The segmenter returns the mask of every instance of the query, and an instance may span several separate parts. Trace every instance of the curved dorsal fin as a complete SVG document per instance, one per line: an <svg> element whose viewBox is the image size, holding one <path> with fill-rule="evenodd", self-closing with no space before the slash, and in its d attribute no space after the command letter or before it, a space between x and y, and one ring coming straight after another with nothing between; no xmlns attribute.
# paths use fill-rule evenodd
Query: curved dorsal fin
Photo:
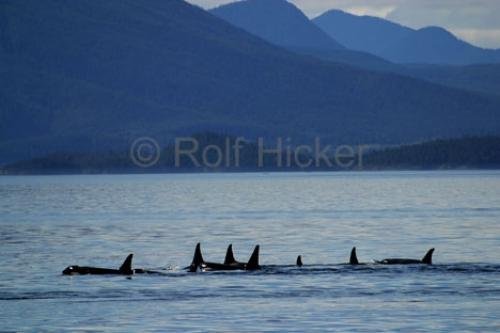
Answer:
<svg viewBox="0 0 500 333"><path fill-rule="evenodd" d="M224 265L230 265L238 262L235 260L232 248L232 244L230 244L227 249L226 256L225 255Z"/></svg>
<svg viewBox="0 0 500 333"><path fill-rule="evenodd" d="M259 253L260 247L261 246L257 245L254 250L246 266L246 269L249 270L256 270L260 268L259 263Z"/></svg>
<svg viewBox="0 0 500 333"><path fill-rule="evenodd" d="M132 264L133 254L129 254L119 269L119 271L123 273L130 274L133 272L132 269Z"/></svg>
<svg viewBox="0 0 500 333"><path fill-rule="evenodd" d="M435 249L433 248L429 250L424 257L423 256L422 262L426 264L432 265L432 259L433 253Z"/></svg>
<svg viewBox="0 0 500 333"><path fill-rule="evenodd" d="M302 267L303 266L302 257L300 254L297 258L296 263L296 264L298 267Z"/></svg>
<svg viewBox="0 0 500 333"><path fill-rule="evenodd" d="M357 256L356 250L356 246L355 248L354 246L351 252L350 259L349 263L352 265L358 265L359 263Z"/></svg>

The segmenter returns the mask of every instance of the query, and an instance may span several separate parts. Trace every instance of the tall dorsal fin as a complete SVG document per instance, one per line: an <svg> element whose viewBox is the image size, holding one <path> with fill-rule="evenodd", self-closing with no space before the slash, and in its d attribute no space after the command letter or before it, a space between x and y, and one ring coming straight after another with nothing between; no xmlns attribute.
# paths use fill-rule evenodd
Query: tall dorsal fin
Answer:
<svg viewBox="0 0 500 333"><path fill-rule="evenodd" d="M246 266L246 269L249 270L256 270L260 268L259 263L259 253L260 247L261 246L257 245L254 250Z"/></svg>
<svg viewBox="0 0 500 333"><path fill-rule="evenodd" d="M199 242L196 246L192 262L188 268L189 272L197 272L200 267L204 262L203 257L201 251L201 245Z"/></svg>
<svg viewBox="0 0 500 333"><path fill-rule="evenodd" d="M119 269L120 272L128 274L133 274L132 265L133 254L129 254Z"/></svg>
<svg viewBox="0 0 500 333"><path fill-rule="evenodd" d="M426 264L432 265L432 259L433 253L435 249L433 248L429 250L424 257L423 256L422 262Z"/></svg>
<svg viewBox="0 0 500 333"><path fill-rule="evenodd" d="M236 263L238 263L237 262L234 257L232 246L232 244L230 244L227 249L226 256L225 255L224 265L230 265Z"/></svg>
<svg viewBox="0 0 500 333"><path fill-rule="evenodd" d="M352 252L351 250L350 261L349 263L352 265L358 265L359 263L357 256L356 249L356 247L353 247Z"/></svg>
<svg viewBox="0 0 500 333"><path fill-rule="evenodd" d="M303 266L302 257L300 254L297 258L296 263L296 264L298 267L302 267Z"/></svg>

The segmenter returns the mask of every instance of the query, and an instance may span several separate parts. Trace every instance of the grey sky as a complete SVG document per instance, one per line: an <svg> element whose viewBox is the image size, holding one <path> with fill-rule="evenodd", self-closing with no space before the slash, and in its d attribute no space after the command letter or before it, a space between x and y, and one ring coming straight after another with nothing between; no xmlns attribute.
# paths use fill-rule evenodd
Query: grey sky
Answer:
<svg viewBox="0 0 500 333"><path fill-rule="evenodd" d="M463 39L468 41L477 46L492 48L500 48L500 0L289 0L302 10L310 17L314 17L330 9L341 9L359 15L369 15L382 17L415 28L419 28L432 25L444 27ZM235 0L189 0L187 1L205 8L210 8L223 4L232 2Z"/></svg>

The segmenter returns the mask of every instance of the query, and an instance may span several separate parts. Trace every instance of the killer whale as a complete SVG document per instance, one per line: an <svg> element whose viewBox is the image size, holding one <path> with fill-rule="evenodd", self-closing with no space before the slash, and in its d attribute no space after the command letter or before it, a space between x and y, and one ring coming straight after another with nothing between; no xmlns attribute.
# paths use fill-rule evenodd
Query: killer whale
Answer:
<svg viewBox="0 0 500 333"><path fill-rule="evenodd" d="M374 262L378 264L389 265L402 265L419 264L423 264L432 265L432 257L435 250L434 248L431 248L421 260L416 259L398 258L389 258L378 261ZM356 247L352 247L349 264L354 265L362 265L357 258Z"/></svg>
<svg viewBox="0 0 500 333"><path fill-rule="evenodd" d="M220 263L206 262L203 258L201 250L201 245L199 242L196 246L192 262L188 268L187 268L189 272L206 271L228 271L241 270L252 271L260 269L259 260L259 255L260 247L258 244L255 248L248 262L249 263L241 263L236 261L232 252L232 246L228 247L228 250L226 254L226 259L224 263Z"/></svg>
<svg viewBox="0 0 500 333"><path fill-rule="evenodd" d="M245 269L245 265L248 263L243 263L236 260L234 256L232 245L233 244L230 244L227 249L225 258L224 263L224 265L238 267L243 270Z"/></svg>
<svg viewBox="0 0 500 333"><path fill-rule="evenodd" d="M351 265L360 265L358 258L357 259L356 247L353 247L351 251L349 263Z"/></svg>
<svg viewBox="0 0 500 333"><path fill-rule="evenodd" d="M376 261L376 263L380 264L389 265L400 265L419 264L423 264L432 265L432 257L435 250L434 248L431 248L425 255L421 260L416 259L396 258L390 258L384 259L380 261Z"/></svg>
<svg viewBox="0 0 500 333"><path fill-rule="evenodd" d="M227 249L225 258L224 263L225 265L236 264L241 264L235 260L232 247L232 244L230 244Z"/></svg>
<svg viewBox="0 0 500 333"><path fill-rule="evenodd" d="M301 267L303 266L302 257L300 254L297 258L296 262L296 266Z"/></svg>
<svg viewBox="0 0 500 333"><path fill-rule="evenodd" d="M142 269L132 269L132 264L133 254L129 254L126 258L121 266L117 269L101 268L97 267L79 266L77 265L69 266L63 270L62 274L65 275L129 275L145 273L148 272Z"/></svg>

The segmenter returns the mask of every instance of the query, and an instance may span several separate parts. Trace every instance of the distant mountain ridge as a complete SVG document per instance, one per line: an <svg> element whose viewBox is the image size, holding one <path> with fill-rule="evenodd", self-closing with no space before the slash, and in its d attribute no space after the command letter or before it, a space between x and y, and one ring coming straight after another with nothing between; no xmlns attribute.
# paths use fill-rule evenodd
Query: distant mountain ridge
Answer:
<svg viewBox="0 0 500 333"><path fill-rule="evenodd" d="M310 20L298 9L292 4L285 0L244 0L220 6L210 10L211 13L237 26L274 44L288 48L300 48L305 47L314 49L333 50L340 50L345 48L322 30L310 22Z"/></svg>
<svg viewBox="0 0 500 333"><path fill-rule="evenodd" d="M456 37L448 31L440 27L428 27L416 30L380 18L367 16L358 16L338 10L331 10L313 19L314 23L331 36L350 49L368 52L393 62L400 63L463 65L485 63L500 63L500 50L492 50L476 47Z"/></svg>
<svg viewBox="0 0 500 333"><path fill-rule="evenodd" d="M454 65L428 65L422 64L415 66L408 64L396 64L366 52L350 50L358 50L366 47L380 53L391 44L405 38L416 31L398 24L380 18L367 16L356 16L333 10L329 12L329 18L333 18L338 25L349 25L351 21L357 23L350 29L340 29L336 31L337 36L347 48L343 49L328 49L310 46L309 40L314 38L302 39L296 37L293 44L301 46L284 46L289 50L321 59L337 63L343 63L364 69L396 73L462 89L499 95L500 72L499 68L500 64L491 64L460 66ZM210 11L226 21L276 45L285 44L280 40L269 36L268 31L280 31L280 35L296 36L296 26L302 26L313 25L298 8L284 0L269 1L265 0L248 0L228 4L216 8ZM437 36L441 35L441 39L445 40L449 39L456 40L456 38L444 29L432 28L423 29L423 34L432 34L434 30ZM442 47L446 48L446 42L441 45L437 45L436 49ZM462 50L457 50L453 53L461 56ZM308 28L314 34L318 32ZM417 50L411 54L421 52Z"/></svg>
<svg viewBox="0 0 500 333"><path fill-rule="evenodd" d="M368 53L355 51L346 48L309 20L304 13L294 5L286 0L244 0L223 5L210 10L212 14L238 27L271 43L301 54L309 55L330 61L349 64L360 68L371 69L375 68L384 70L392 67L392 63Z"/></svg>
<svg viewBox="0 0 500 333"><path fill-rule="evenodd" d="M457 137L465 134L500 134L500 98L453 89L398 75L373 72L295 54L235 27L209 13L179 0L109 1L5 0L0 2L0 59L2 63L0 80L0 163L43 156L58 152L81 152L126 151L137 137L152 136L162 143L176 136L212 128L222 129L225 133L240 134L238 128L273 141L278 137L291 137L296 144L310 143L316 136L329 143L392 143L411 142L436 137Z"/></svg>
<svg viewBox="0 0 500 333"><path fill-rule="evenodd" d="M324 31L331 36L337 36L338 40L349 49L369 52L375 54L381 54L384 49L412 33L413 29L401 25L378 17L368 16L359 16L347 13L343 11L334 9L326 12L313 19L311 21Z"/></svg>

